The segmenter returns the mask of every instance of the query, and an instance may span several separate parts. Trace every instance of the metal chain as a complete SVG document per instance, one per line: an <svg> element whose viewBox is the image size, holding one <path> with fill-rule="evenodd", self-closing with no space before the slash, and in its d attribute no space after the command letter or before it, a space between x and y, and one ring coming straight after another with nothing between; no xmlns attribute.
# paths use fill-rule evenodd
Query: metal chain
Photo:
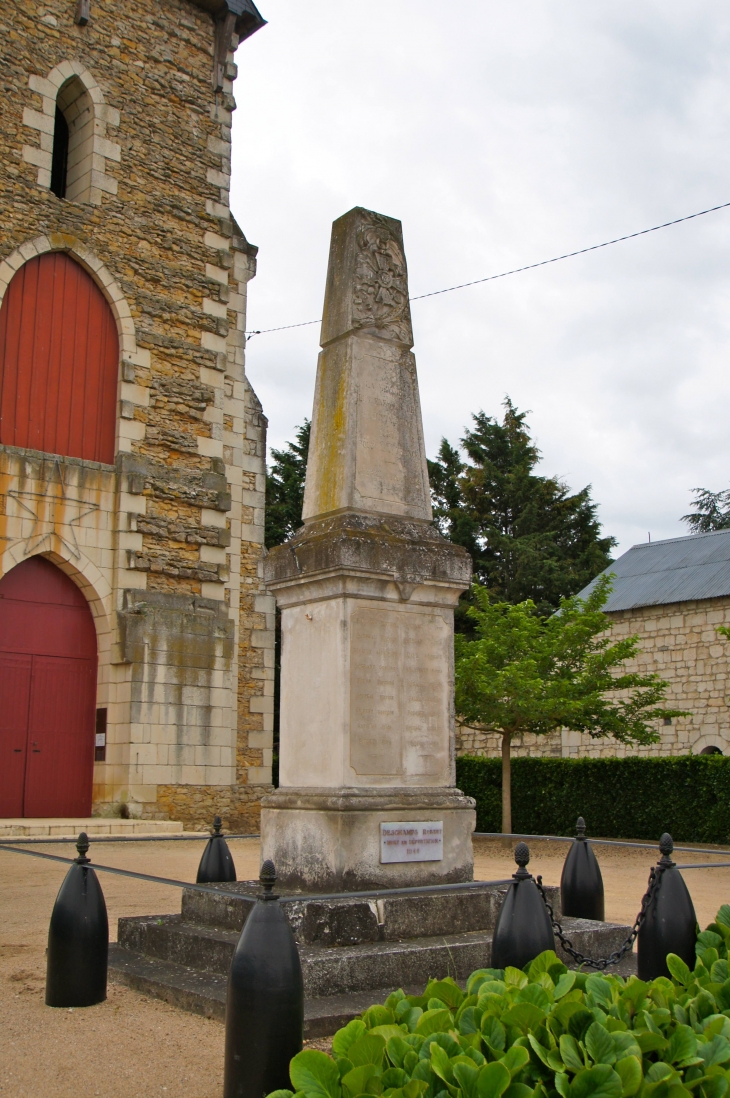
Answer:
<svg viewBox="0 0 730 1098"><path fill-rule="evenodd" d="M646 918L648 908L655 893L663 872L668 867L660 863L650 869L647 889L642 899L640 911L637 915L631 932L621 947L606 958L596 959L585 956L575 949L565 934L559 921L555 918L553 908L542 885L542 877L538 876L535 881L547 909L553 929L563 948L579 965L585 965L600 971L619 963L627 953L631 951Z"/></svg>

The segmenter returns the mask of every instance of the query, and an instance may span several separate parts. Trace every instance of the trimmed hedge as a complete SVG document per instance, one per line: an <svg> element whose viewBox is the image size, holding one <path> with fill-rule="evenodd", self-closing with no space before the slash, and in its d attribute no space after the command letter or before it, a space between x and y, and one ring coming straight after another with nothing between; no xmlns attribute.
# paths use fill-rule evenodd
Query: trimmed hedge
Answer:
<svg viewBox="0 0 730 1098"><path fill-rule="evenodd" d="M573 835L578 815L585 817L588 836L657 840L667 830L676 842L730 843L730 757L688 755L676 757L576 759L524 757L512 759L512 826L515 833ZM456 760L457 787L477 801L477 831L498 832L501 828L501 759L464 756Z"/></svg>

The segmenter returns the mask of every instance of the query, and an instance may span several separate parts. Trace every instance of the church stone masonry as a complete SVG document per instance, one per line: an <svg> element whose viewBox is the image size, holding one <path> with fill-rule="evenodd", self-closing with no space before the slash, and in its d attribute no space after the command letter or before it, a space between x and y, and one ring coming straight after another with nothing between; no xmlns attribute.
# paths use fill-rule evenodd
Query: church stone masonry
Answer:
<svg viewBox="0 0 730 1098"><path fill-rule="evenodd" d="M256 829L261 793L271 788L273 708L273 601L262 584L266 419L244 372L246 285L255 273L256 253L231 215L229 200L235 47L263 23L251 0L5 0L0 9L2 68L0 195L0 303L24 263L60 251L92 277L112 311L119 341L115 459L108 463L7 444L8 418L0 422L0 579L32 555L41 554L68 575L87 597L99 640L96 706L106 720L106 745L98 737L93 775L93 812L205 824L218 811L231 829ZM54 142L60 109L69 132L66 198L53 194Z"/></svg>

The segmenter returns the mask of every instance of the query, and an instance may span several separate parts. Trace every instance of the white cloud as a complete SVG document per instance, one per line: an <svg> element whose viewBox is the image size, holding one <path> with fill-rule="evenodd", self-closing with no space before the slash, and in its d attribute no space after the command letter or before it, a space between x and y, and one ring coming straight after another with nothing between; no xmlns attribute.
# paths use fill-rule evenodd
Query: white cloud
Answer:
<svg viewBox="0 0 730 1098"><path fill-rule="evenodd" d="M730 200L730 12L724 3L701 0L616 0L498 3L494 0L369 0L368 4L309 0L260 0L268 25L239 48L232 207L248 238L260 246L259 273L249 290L249 327L263 328L317 318L321 312L331 221L357 204L402 219L413 295L555 255ZM456 441L474 410L498 415L506 392L529 416L547 474L560 473L575 490L590 482L606 531L619 537L622 550L637 541L687 533L679 518L689 508L691 487L725 488L730 484L728 414L730 394L730 210L550 267L412 305L427 447L432 456L442 435ZM248 372L270 418L270 444L281 445L311 410L319 332L317 326L253 338L248 349Z"/></svg>

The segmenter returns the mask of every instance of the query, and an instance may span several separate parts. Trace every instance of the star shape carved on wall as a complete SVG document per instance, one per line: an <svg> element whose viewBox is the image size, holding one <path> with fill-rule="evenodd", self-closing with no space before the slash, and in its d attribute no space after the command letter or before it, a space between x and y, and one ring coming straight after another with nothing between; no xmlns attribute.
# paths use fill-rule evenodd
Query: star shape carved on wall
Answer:
<svg viewBox="0 0 730 1098"><path fill-rule="evenodd" d="M34 519L30 535L18 540L24 544L23 557L39 552L42 547L49 544L55 535L74 559L79 560L81 555L74 527L86 516L100 509L98 504L69 495L63 476L63 471L60 461L56 458L47 474L45 482L38 491L12 489L6 494L15 500L19 507ZM63 512L63 521L58 521L53 514L46 518L46 513L49 509L53 512L60 505ZM49 487L54 481L60 485L60 493L49 493Z"/></svg>

